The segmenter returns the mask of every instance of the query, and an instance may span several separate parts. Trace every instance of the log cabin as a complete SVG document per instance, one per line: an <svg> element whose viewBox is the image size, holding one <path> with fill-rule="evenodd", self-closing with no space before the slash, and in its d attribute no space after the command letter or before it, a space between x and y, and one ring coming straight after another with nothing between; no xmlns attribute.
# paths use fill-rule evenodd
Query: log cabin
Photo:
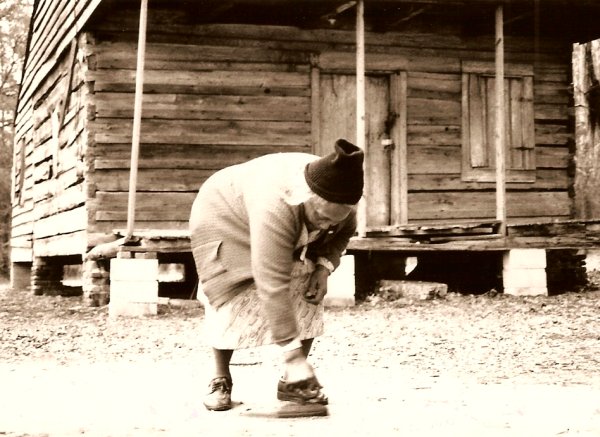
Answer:
<svg viewBox="0 0 600 437"><path fill-rule="evenodd" d="M408 255L442 257L449 266L451 258L468 254L471 268L492 253L494 270L485 274L500 278L505 291L546 293L547 279L526 279L545 272L553 251L575 254L600 245L600 219L583 206L593 193L582 178L598 166L576 157L596 139L586 89L599 83L598 59L593 56L593 40L600 37L600 3L590 0L363 0L359 1L259 0L141 0L35 0L15 126L11 252L13 286L30 284L35 294L58 287L65 265L84 263L83 295L95 306L109 301L106 259L114 255L108 248L133 242L165 263L184 263L190 288L195 280L189 252L188 218L191 204L202 182L218 169L268 153L293 151L326 154L336 138L344 137L365 149L366 188L358 232L348 249L356 258L357 279L363 287L375 275L392 274Z"/></svg>

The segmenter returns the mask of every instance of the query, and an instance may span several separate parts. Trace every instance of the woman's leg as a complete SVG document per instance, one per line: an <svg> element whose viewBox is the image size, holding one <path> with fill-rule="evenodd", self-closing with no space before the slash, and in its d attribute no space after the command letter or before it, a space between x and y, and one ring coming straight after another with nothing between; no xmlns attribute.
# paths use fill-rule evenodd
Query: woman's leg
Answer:
<svg viewBox="0 0 600 437"><path fill-rule="evenodd" d="M233 354L233 350L227 349L219 349L213 348L214 364L214 373L213 377L228 377L231 379L230 367L229 369L231 359Z"/></svg>
<svg viewBox="0 0 600 437"><path fill-rule="evenodd" d="M313 342L314 339L312 338L308 338L310 339L301 340L303 353L306 358L308 358Z"/></svg>
<svg viewBox="0 0 600 437"><path fill-rule="evenodd" d="M225 350L213 348L214 366L214 373L209 385L209 390L204 400L204 404L208 410L213 410L218 411L227 410L232 407L231 399L232 381L229 366L233 354L233 350Z"/></svg>

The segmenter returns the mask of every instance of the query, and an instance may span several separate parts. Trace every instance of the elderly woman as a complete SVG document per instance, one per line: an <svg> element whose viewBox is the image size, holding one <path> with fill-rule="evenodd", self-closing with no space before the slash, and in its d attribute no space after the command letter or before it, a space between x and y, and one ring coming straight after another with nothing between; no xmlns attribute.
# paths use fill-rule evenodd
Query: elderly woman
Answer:
<svg viewBox="0 0 600 437"><path fill-rule="evenodd" d="M192 207L190 223L192 249L201 285L199 296L205 303L206 330L214 356L214 369L204 403L207 409L220 411L231 408L232 379L229 364L234 350L275 343L281 347L284 365L283 374L277 386L277 398L300 403L328 404L327 397L322 393L313 368L307 361L313 339L323 332L323 299L326 292L327 276L340 264L340 258L356 228L356 205L362 196L363 182L363 152L348 141L341 139L336 142L334 152L324 157L300 153L283 153L267 155L218 171L203 184Z"/></svg>

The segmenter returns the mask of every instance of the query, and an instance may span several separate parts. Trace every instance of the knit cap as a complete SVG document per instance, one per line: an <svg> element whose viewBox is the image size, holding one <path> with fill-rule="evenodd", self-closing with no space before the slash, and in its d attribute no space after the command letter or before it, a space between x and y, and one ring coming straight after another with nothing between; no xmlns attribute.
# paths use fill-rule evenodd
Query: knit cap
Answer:
<svg viewBox="0 0 600 437"><path fill-rule="evenodd" d="M357 204L362 195L364 183L363 167L364 155L363 151L358 147L344 139L338 139L335 144L333 152L310 163L305 168L305 178L311 190L316 194L329 202L343 204Z"/></svg>

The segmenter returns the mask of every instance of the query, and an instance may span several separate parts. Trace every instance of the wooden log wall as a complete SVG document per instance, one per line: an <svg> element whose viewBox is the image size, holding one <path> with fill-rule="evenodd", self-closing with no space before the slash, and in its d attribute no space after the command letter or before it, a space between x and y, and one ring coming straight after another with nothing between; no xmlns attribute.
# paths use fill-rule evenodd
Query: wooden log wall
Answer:
<svg viewBox="0 0 600 437"><path fill-rule="evenodd" d="M202 180L219 168L273 151L309 151L314 138L319 138L315 102L314 73L354 74L354 32L319 29L305 30L290 27L237 25L195 25L174 10L151 9L147 51L138 206L138 228L185 229L191 203ZM492 36L466 40L459 35L405 34L387 32L383 34L367 33L367 74L386 75L396 72L407 72L406 124L408 171L408 222L432 222L494 218L495 214L494 183L461 181L461 61L494 61ZM129 157L135 71L136 9L94 22L88 30L94 35L95 70L87 77L93 84L95 93L93 201L90 218L98 233L125 226ZM556 41L540 41L534 54L534 40L507 37L506 62L533 65L537 173L533 183L508 183L508 218L515 221L571 217L569 162L572 158L568 145L573 136L569 121L569 47Z"/></svg>
<svg viewBox="0 0 600 437"><path fill-rule="evenodd" d="M274 50L262 45L189 44L180 34L167 36L159 33L159 28L150 26L148 37L136 207L136 229L187 229L191 205L202 182L217 170L267 153L280 152L311 152L311 100L309 55L301 51ZM95 193L90 201L90 230L100 234L124 228L127 217L127 195L129 174L136 59L135 24L128 28L131 32L117 37L106 28L116 24L110 20L89 31L95 36L95 43L88 48L94 53L95 70L87 77L93 84L95 109L92 124L94 174L90 178ZM150 11L155 21L157 11Z"/></svg>
<svg viewBox="0 0 600 437"><path fill-rule="evenodd" d="M13 213L13 247L18 247L25 238L33 239L33 256L71 255L85 252L87 219L85 202L87 197L85 186L85 169L84 158L87 141L86 123L87 119L86 104L88 91L84 81L86 66L85 54L81 47L84 43L84 37L80 35L63 54L57 66L31 97L32 109L30 136L25 149L16 151L16 159L25 163L22 193L16 198ZM23 162L20 156L24 151L26 155Z"/></svg>
<svg viewBox="0 0 600 437"><path fill-rule="evenodd" d="M166 3L150 7L138 193L137 229L186 230L190 206L201 183L216 170L269 152L292 151L327 153L331 146L318 143L322 137L320 77L355 74L355 35L353 31L270 26L195 23L189 12ZM35 256L79 254L100 242L114 238L113 230L125 228L134 94L138 13L136 2L114 4L119 13L93 13L101 0L78 0L70 2L39 2L34 14L30 47L19 102L16 128L12 249L12 262L29 261ZM405 147L406 171L374 169L392 179L384 186L393 193L376 193L378 215L390 219L406 209L409 223L446 222L494 218L495 209L494 183L461 179L462 134L461 130L462 62L494 62L494 35L466 37L458 23L418 23L418 16L408 32L366 33L366 68L368 76L390 87L381 93L401 109L402 128L396 132L396 146ZM521 222L572 217L572 189L573 131L569 96L570 46L563 41L516 38L507 33L505 62L533 66L534 74L535 150L536 172L534 183L507 183L508 221ZM407 193L394 187L400 174L407 184ZM407 209L384 203L391 201L407 200ZM353 118L354 108L339 108ZM377 133L369 132L369 138L380 139ZM436 35L430 29L443 29Z"/></svg>
<svg viewBox="0 0 600 437"><path fill-rule="evenodd" d="M80 50L76 51L77 64L74 69L75 77L71 85L73 93L70 97L71 105L64 110L64 126L59 139L66 161L62 163L63 172L49 176L49 139L51 135L51 122L44 112L66 94L66 82L71 66L71 45L86 21L101 0L74 0L67 2L40 1L36 3L31 20L30 38L17 110L13 161L14 175L11 245L11 262L31 262L34 254L39 256L78 253L85 239L83 231L76 234L59 218L49 218L56 212L62 212L74 207L73 202L83 203L82 194L72 194L82 178L75 175L74 164L70 151L81 144L84 115L74 109L75 102L82 97L82 66L84 59ZM49 192L53 194L68 192L64 197L53 199L49 197ZM59 238L55 236L64 232L70 237ZM33 239L38 240L34 249ZM67 218L74 220L71 213ZM86 229L79 224L80 230Z"/></svg>
<svg viewBox="0 0 600 437"><path fill-rule="evenodd" d="M408 106L407 137L409 208L409 220L440 221L451 219L475 219L495 217L495 183L468 182L461 179L461 73L436 73L422 72L408 72ZM543 218L568 218L571 214L571 201L568 192L571 181L567 172L571 158L568 145L572 135L569 125L568 66L554 62L546 65L536 65L534 77L535 149L536 174L534 183L507 183L507 211L510 222Z"/></svg>
<svg viewBox="0 0 600 437"><path fill-rule="evenodd" d="M407 74L406 131L406 146L408 182L408 222L439 222L495 218L495 186L493 182L466 182L461 177L462 136L461 115L461 63L465 61L494 62L492 38L480 38L476 41L449 37L442 40L430 35L380 35L370 34L367 39L367 71L373 74L401 71ZM506 63L531 64L534 70L535 151L536 173L534 183L507 183L507 201L509 222L572 217L572 200L569 196L569 188L573 183L568 171L572 160L569 144L573 137L570 118L568 46L557 41L543 41L538 52L534 53L533 41L508 37ZM322 70L349 72L353 69L353 53L327 50L319 55L319 65Z"/></svg>

